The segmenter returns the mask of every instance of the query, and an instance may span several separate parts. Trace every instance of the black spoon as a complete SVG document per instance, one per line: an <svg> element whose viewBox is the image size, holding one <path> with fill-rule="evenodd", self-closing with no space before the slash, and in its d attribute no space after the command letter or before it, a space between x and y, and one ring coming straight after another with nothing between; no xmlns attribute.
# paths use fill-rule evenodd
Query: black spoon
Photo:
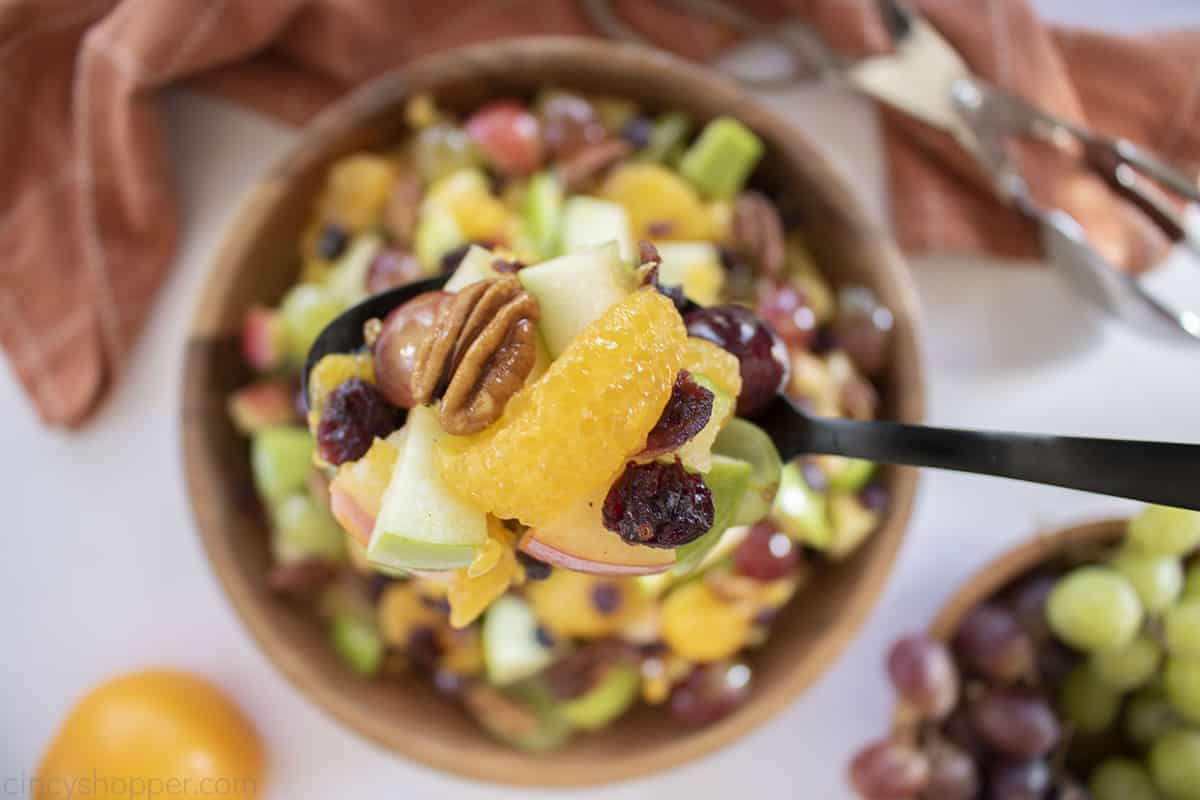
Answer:
<svg viewBox="0 0 1200 800"><path fill-rule="evenodd" d="M753 419L772 437L784 461L803 454L841 455L883 463L937 468L1003 477L1082 490L1160 504L1200 510L1200 445L948 429L880 421L860 421L814 417L782 395ZM363 346L363 323L372 318L384 318L393 309L421 293L441 289L448 278L442 276L392 289L367 299L344 312L323 330L310 349L304 370L305 387L311 367L325 354L354 351Z"/></svg>

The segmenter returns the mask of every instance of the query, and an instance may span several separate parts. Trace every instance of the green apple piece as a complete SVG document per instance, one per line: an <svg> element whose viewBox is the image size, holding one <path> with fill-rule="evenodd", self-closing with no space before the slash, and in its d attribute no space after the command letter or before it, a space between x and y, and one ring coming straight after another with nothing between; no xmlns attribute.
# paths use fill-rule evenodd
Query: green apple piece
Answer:
<svg viewBox="0 0 1200 800"><path fill-rule="evenodd" d="M564 253L571 253L582 248L590 248L609 242L616 242L620 259L631 264L637 251L634 246L629 218L623 206L610 201L583 195L575 195L567 200L562 211L561 232L561 246Z"/></svg>
<svg viewBox="0 0 1200 800"><path fill-rule="evenodd" d="M673 570L657 574L640 576L636 578L640 590L648 596L653 597L661 596L666 590L683 581L703 574L706 570L730 557L739 544L745 539L750 530L750 526L735 526L726 529L719 538L716 545L709 549L700 562L686 575L678 574Z"/></svg>
<svg viewBox="0 0 1200 800"><path fill-rule="evenodd" d="M834 528L831 522L826 497L812 489L805 480L797 462L791 461L782 468L778 492L770 513L773 520L793 539L823 551L829 550L834 542Z"/></svg>
<svg viewBox="0 0 1200 800"><path fill-rule="evenodd" d="M265 427L255 434L251 443L251 466L255 486L260 495L273 502L304 489L311 469L314 446L313 439L306 428L291 425Z"/></svg>
<svg viewBox="0 0 1200 800"><path fill-rule="evenodd" d="M771 439L762 429L750 422L738 417L732 417L722 428L713 444L713 454L742 460L751 464L753 471L747 490L732 525L750 525L768 515L780 484L782 461Z"/></svg>
<svg viewBox="0 0 1200 800"><path fill-rule="evenodd" d="M326 290L333 299L347 307L356 304L367 297L366 285L368 272L373 261L384 245L382 238L376 234L363 234L354 239L326 278L324 284Z"/></svg>
<svg viewBox="0 0 1200 800"><path fill-rule="evenodd" d="M827 476L830 490L849 492L857 492L865 486L875 472L876 466L874 462L861 459L825 455L816 457L820 466Z"/></svg>
<svg viewBox="0 0 1200 800"><path fill-rule="evenodd" d="M539 259L548 259L559 254L560 233L563 227L564 209L564 195L562 186L553 172L543 171L532 176L529 181L521 211L524 230Z"/></svg>
<svg viewBox="0 0 1200 800"><path fill-rule="evenodd" d="M535 615L527 603L516 595L504 595L493 603L486 611L482 624L481 641L488 680L495 686L506 686L528 678L540 672L556 658L556 651L541 641L537 635L538 623Z"/></svg>
<svg viewBox="0 0 1200 800"><path fill-rule="evenodd" d="M879 525L881 518L879 514L863 505L855 494L835 492L828 496L828 508L833 534L827 550L828 555L834 559L842 559L852 554Z"/></svg>
<svg viewBox="0 0 1200 800"><path fill-rule="evenodd" d="M304 283L295 286L287 292L280 305L280 315L283 322L283 340L287 343L288 359L292 365L298 366L304 363L313 343L326 326L344 310L344 306L320 285Z"/></svg>
<svg viewBox="0 0 1200 800"><path fill-rule="evenodd" d="M492 266L496 257L491 251L481 246L472 244L468 249L458 267L445 284L444 290L448 292L457 292L469 285L482 280L493 278L499 275Z"/></svg>
<svg viewBox="0 0 1200 800"><path fill-rule="evenodd" d="M686 140L693 127L692 120L680 112L669 112L661 115L655 120L650 139L646 147L636 153L635 160L646 162L673 162L676 156L682 154Z"/></svg>
<svg viewBox="0 0 1200 800"><path fill-rule="evenodd" d="M366 619L358 614L346 611L336 612L330 621L329 635L334 649L341 659L356 672L364 676L372 676L379 670L384 654L384 643L377 629Z"/></svg>
<svg viewBox="0 0 1200 800"><path fill-rule="evenodd" d="M685 575L695 570L722 539L724 533L733 523L747 490L754 468L747 462L718 455L712 457L711 469L704 476L704 480L712 494L714 506L714 524L710 530L696 539L675 549L676 562L671 572L676 575Z"/></svg>
<svg viewBox="0 0 1200 800"><path fill-rule="evenodd" d="M598 246L576 251L519 271L517 275L525 289L537 299L539 307L539 329L550 356L555 359L584 328L634 289L634 273L620 258L617 244L611 241Z"/></svg>
<svg viewBox="0 0 1200 800"><path fill-rule="evenodd" d="M671 242L656 242L655 246L661 258L658 275L659 281L663 286L681 286L686 297L703 306L720 304L724 285L725 276L717 246L709 242Z"/></svg>
<svg viewBox="0 0 1200 800"><path fill-rule="evenodd" d="M735 119L722 116L709 122L696 140L684 154L679 163L679 172L706 196L713 198L729 198L738 193L763 153L764 146L759 137Z"/></svg>
<svg viewBox="0 0 1200 800"><path fill-rule="evenodd" d="M713 459L713 447L716 439L733 414L736 400L716 385L712 380L701 374L693 374L693 379L701 386L713 393L712 411L709 420L702 429L675 452L685 467L703 473L709 473Z"/></svg>
<svg viewBox="0 0 1200 800"><path fill-rule="evenodd" d="M441 270L441 259L447 253L468 242L453 211L447 203L428 197L422 204L419 212L413 240L414 252L428 276L436 275Z"/></svg>
<svg viewBox="0 0 1200 800"><path fill-rule="evenodd" d="M277 561L283 563L315 558L331 561L339 561L344 553L346 535L326 508L318 505L306 492L290 495L277 503L273 509L272 549Z"/></svg>
<svg viewBox="0 0 1200 800"><path fill-rule="evenodd" d="M432 408L421 406L410 410L405 428L406 438L385 492L367 550L368 561L394 569L452 569L468 565L474 557L475 549L487 540L486 513L465 502L444 483L434 457L434 450L438 442L448 435L442 429Z"/></svg>
<svg viewBox="0 0 1200 800"><path fill-rule="evenodd" d="M575 728L590 731L598 730L606 726L627 710L637 698L640 685L639 672L630 664L619 662L609 667L600 683L581 696L562 703L559 710L563 718Z"/></svg>

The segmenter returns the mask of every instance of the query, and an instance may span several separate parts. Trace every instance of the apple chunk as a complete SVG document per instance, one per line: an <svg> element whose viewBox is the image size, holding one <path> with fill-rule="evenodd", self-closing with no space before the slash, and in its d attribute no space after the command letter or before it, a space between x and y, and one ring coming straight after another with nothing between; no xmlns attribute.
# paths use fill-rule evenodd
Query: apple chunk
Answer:
<svg viewBox="0 0 1200 800"><path fill-rule="evenodd" d="M676 562L674 550L627 544L617 533L604 528L601 511L608 486L604 490L590 497L548 525L529 529L523 536L519 544L520 549L539 560L574 571L599 575L620 576L646 575L666 571Z"/></svg>

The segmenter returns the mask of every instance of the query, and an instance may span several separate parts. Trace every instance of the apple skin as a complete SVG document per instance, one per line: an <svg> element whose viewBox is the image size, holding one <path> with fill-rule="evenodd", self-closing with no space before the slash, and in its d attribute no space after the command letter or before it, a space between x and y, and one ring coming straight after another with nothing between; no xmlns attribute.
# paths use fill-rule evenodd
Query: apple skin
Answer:
<svg viewBox="0 0 1200 800"><path fill-rule="evenodd" d="M375 524L375 516L362 508L352 494L335 480L330 489L330 510L337 521L346 531L365 547L369 544L371 532Z"/></svg>
<svg viewBox="0 0 1200 800"><path fill-rule="evenodd" d="M657 574L668 570L674 565L670 562L658 565L627 565L603 563L584 558L559 549L536 538L535 532L532 528L520 539L519 548L527 554L552 565L588 574L619 577ZM608 535L617 536L613 532L603 531Z"/></svg>

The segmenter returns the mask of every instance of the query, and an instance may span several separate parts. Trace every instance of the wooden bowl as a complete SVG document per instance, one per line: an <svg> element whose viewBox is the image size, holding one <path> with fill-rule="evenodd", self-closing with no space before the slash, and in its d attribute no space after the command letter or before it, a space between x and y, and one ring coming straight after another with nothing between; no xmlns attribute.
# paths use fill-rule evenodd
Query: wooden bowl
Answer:
<svg viewBox="0 0 1200 800"><path fill-rule="evenodd" d="M637 47L570 38L543 38L484 45L448 53L375 81L318 117L293 150L267 173L245 202L221 252L195 317L186 356L183 391L183 451L190 496L207 555L238 613L266 653L298 688L350 727L391 750L446 771L500 783L553 786L596 784L661 771L707 753L741 736L782 709L826 670L859 628L883 586L907 524L916 481L915 471L891 468L881 473L893 499L884 525L854 557L823 572L777 622L769 644L753 655L757 686L749 702L721 722L697 731L678 728L663 709L640 708L602 733L577 736L564 750L541 756L517 752L490 739L461 711L416 677L411 685L359 679L339 663L317 621L268 592L263 581L271 563L266 531L238 500L250 485L247 442L234 431L225 414L226 397L250 377L238 354L237 335L244 311L254 303L275 304L298 275L296 244L328 164L348 152L398 141L404 131L402 104L414 92L432 92L442 106L465 111L495 97L530 94L547 85L628 96L653 109L680 109L701 120L729 113L759 132L769 147L755 180L795 205L818 260L835 281L871 285L896 319L891 365L882 382L882 415L895 420L919 421L924 407L922 364L917 341L915 297L904 262L887 235L870 221L847 184L804 136L723 78L664 54Z"/></svg>
<svg viewBox="0 0 1200 800"><path fill-rule="evenodd" d="M989 563L967 581L944 605L930 627L930 634L948 643L971 610L1023 576L1041 566L1052 562L1068 554L1071 550L1089 548L1115 542L1124 535L1127 523L1126 519L1110 519L1083 524L1039 535L1011 550Z"/></svg>

